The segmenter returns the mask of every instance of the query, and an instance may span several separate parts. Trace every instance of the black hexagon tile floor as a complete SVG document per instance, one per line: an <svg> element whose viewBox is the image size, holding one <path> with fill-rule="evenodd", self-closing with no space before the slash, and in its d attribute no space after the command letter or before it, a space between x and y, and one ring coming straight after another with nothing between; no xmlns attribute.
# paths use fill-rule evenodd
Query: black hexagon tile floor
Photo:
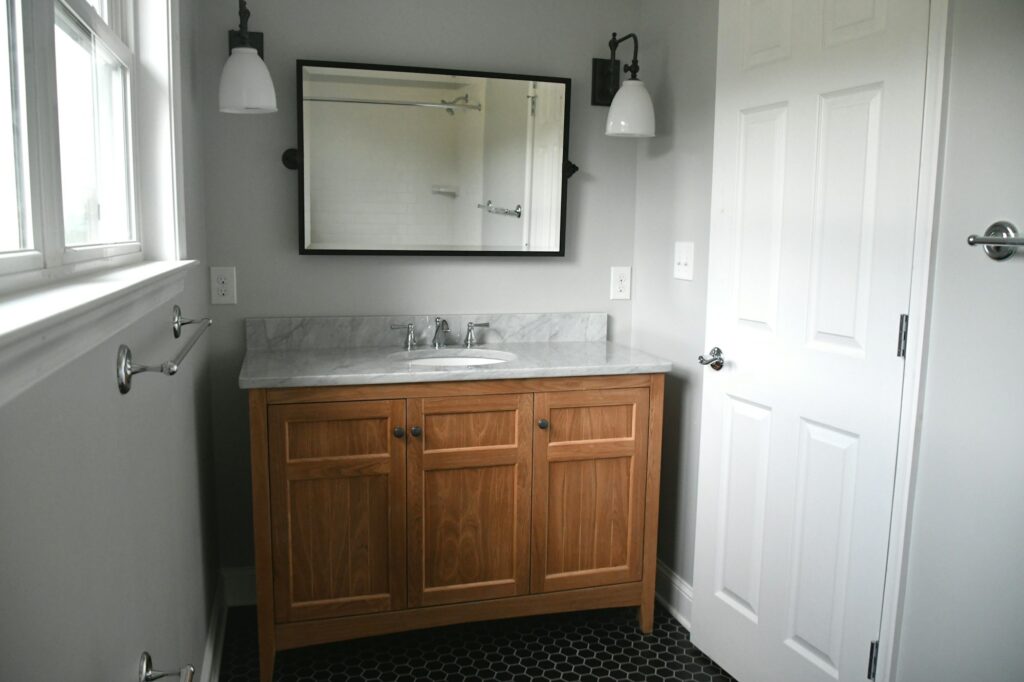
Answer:
<svg viewBox="0 0 1024 682"><path fill-rule="evenodd" d="M701 682L735 682L690 642L688 632L659 605L656 613L655 631L645 636L637 629L635 609L615 609L469 624L370 638L278 653L274 679L278 682L395 682L497 680L516 682L551 680L603 682L671 680ZM258 679L255 607L235 607L229 611L219 678L221 682L250 682Z"/></svg>

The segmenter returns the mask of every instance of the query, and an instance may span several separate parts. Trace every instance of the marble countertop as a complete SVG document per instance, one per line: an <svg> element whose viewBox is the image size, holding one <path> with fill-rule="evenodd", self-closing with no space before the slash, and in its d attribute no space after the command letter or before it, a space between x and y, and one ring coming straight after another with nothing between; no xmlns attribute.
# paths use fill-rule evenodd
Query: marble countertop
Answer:
<svg viewBox="0 0 1024 682"><path fill-rule="evenodd" d="M420 348L409 352L392 347L348 347L328 349L282 350L248 350L239 375L239 385L242 389L401 383L579 376L666 373L672 368L669 361L631 348L602 341L506 343L485 344L468 352L456 346L445 349L449 354L469 353L483 357L490 352L515 354L515 359L497 364L466 367L444 367L411 365L408 360L438 355L438 350Z"/></svg>

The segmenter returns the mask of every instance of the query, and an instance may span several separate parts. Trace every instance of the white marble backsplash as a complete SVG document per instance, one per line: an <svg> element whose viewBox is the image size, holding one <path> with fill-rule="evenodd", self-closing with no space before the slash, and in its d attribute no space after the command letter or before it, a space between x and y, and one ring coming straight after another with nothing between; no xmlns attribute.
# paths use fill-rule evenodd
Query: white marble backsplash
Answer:
<svg viewBox="0 0 1024 682"><path fill-rule="evenodd" d="M404 325L411 322L415 324L418 347L429 347L433 335L436 316L447 320L451 331L448 346L458 346L463 342L467 322L489 322L491 327L476 329L475 334L478 344L498 343L571 342L603 342L607 340L607 313L516 313L512 314L460 314L380 316L302 317L246 318L246 349L252 351L277 351L322 350L336 348L384 347L404 348L405 331L390 329L392 324Z"/></svg>

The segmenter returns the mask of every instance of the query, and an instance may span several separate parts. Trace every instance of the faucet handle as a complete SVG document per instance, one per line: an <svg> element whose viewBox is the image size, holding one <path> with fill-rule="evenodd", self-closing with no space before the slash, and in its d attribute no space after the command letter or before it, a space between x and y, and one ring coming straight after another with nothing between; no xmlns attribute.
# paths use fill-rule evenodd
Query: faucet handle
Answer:
<svg viewBox="0 0 1024 682"><path fill-rule="evenodd" d="M476 343L474 329L483 327L484 328L489 328L489 323L487 322L479 323L481 322L467 322L467 330L464 345L467 348L472 348Z"/></svg>
<svg viewBox="0 0 1024 682"><path fill-rule="evenodd" d="M416 344L415 339L415 324L411 322L410 323L400 324L390 324L391 329L402 329L406 330L407 334L405 347L407 351L412 351Z"/></svg>

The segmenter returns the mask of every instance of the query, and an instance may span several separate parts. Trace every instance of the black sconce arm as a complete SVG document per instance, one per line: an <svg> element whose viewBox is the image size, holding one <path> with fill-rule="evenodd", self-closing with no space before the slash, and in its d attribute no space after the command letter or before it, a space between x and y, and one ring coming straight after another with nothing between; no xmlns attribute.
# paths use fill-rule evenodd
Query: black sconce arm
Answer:
<svg viewBox="0 0 1024 682"><path fill-rule="evenodd" d="M248 11L246 0L239 0L239 32L243 46L249 46L249 40L248 21L251 15L250 9Z"/></svg>
<svg viewBox="0 0 1024 682"><path fill-rule="evenodd" d="M639 41L636 33L629 33L621 38L617 38L617 34L613 32L609 45L611 52L611 62L614 63L615 59L616 50L619 45L627 40L632 39L634 43L633 50L633 55L631 64L624 67L624 73L630 73L630 80L636 80L639 71L638 58Z"/></svg>

